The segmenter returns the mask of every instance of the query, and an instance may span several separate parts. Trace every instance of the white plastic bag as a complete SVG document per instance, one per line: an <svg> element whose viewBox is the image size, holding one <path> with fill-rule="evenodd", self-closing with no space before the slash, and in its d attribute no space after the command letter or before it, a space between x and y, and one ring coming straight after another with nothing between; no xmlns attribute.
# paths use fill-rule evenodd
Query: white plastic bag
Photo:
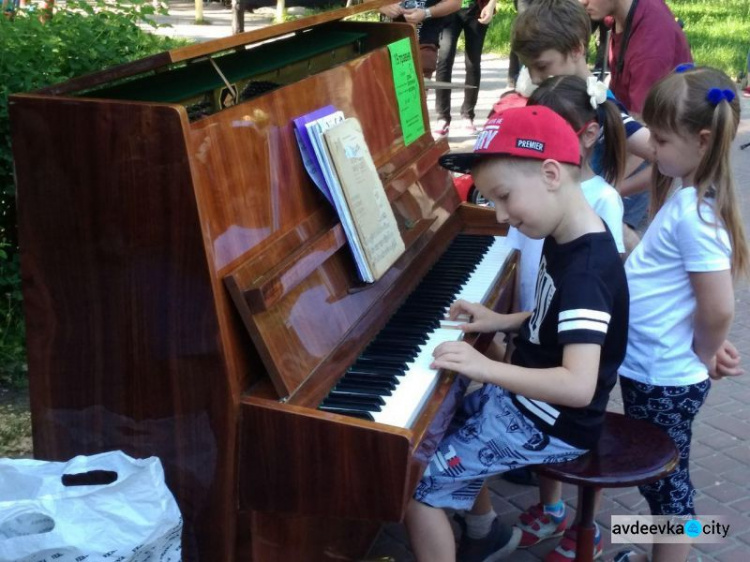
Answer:
<svg viewBox="0 0 750 562"><path fill-rule="evenodd" d="M176 501L166 486L162 467L158 458L134 459L119 451L89 456L78 456L66 463L18 459L0 459L0 562L177 562L181 560L181 543L182 521ZM112 483L79 485L81 481L91 481L92 476Z"/></svg>

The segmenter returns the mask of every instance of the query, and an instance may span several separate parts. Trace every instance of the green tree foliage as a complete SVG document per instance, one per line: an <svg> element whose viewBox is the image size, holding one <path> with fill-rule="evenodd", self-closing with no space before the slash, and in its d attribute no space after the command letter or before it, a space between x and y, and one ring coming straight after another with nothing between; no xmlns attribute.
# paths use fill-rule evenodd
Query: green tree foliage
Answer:
<svg viewBox="0 0 750 562"><path fill-rule="evenodd" d="M14 93L27 92L163 51L184 43L147 33L140 26L159 26L153 18L156 11L152 4L141 0L132 0L126 4L119 2L68 0L63 8L56 8L53 17L42 24L38 11L21 10L12 17L0 17L0 155L0 386L22 384L25 378L25 357L15 210L15 193L8 109L8 96Z"/></svg>

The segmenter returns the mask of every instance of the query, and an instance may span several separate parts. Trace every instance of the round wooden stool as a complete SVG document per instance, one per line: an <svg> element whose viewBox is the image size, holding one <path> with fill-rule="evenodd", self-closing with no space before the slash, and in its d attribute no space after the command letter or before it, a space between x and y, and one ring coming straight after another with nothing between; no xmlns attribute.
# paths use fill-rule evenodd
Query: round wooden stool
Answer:
<svg viewBox="0 0 750 562"><path fill-rule="evenodd" d="M577 537L576 562L591 562L593 558L594 536L595 494L598 489L628 487L654 482L666 476L674 470L679 460L679 453L671 438L660 428L646 421L633 419L617 413L607 412L600 441L597 447L573 461L535 466L534 470L542 476L579 486L580 519Z"/></svg>

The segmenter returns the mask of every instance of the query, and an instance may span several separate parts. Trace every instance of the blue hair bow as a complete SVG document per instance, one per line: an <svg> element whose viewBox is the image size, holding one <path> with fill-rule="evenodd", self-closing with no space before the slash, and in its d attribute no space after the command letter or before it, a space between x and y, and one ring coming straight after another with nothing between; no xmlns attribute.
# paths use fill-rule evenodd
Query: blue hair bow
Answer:
<svg viewBox="0 0 750 562"><path fill-rule="evenodd" d="M735 97L735 93L729 89L712 88L707 92L706 99L711 105L715 107L720 103L725 100L729 103L733 101Z"/></svg>
<svg viewBox="0 0 750 562"><path fill-rule="evenodd" d="M695 64L693 63L682 63L675 67L674 72L677 73L682 73L695 68Z"/></svg>

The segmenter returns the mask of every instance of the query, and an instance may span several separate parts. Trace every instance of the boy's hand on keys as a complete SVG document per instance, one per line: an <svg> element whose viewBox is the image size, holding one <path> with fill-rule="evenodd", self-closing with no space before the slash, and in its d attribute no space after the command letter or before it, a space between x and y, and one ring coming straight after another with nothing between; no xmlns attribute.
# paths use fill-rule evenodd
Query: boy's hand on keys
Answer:
<svg viewBox="0 0 750 562"><path fill-rule="evenodd" d="M499 315L483 305L478 303L471 303L460 298L452 304L450 308L449 315L450 320L456 320L465 322L457 327L467 333L484 332L492 332L498 330L497 325Z"/></svg>
<svg viewBox="0 0 750 562"><path fill-rule="evenodd" d="M430 367L434 369L445 369L457 372L462 374L473 380L485 383L493 362L466 342L460 341L451 341L442 343L436 347L433 353L434 359Z"/></svg>

